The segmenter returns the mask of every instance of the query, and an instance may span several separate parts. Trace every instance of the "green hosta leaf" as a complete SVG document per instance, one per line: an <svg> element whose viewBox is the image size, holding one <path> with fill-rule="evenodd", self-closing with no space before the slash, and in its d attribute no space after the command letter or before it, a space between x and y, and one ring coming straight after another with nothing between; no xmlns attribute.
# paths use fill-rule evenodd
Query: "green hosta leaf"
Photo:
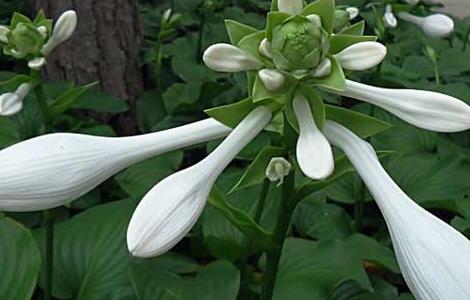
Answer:
<svg viewBox="0 0 470 300"><path fill-rule="evenodd" d="M356 234L349 237L345 242L348 248L364 261L375 263L380 265L395 273L399 274L400 270L392 250L386 246L382 245L372 238L361 234Z"/></svg>
<svg viewBox="0 0 470 300"><path fill-rule="evenodd" d="M330 298L330 300L396 300L402 298L398 298L398 289L393 285L384 280L380 277L371 274L370 277L373 289L373 292L369 291L365 291L356 283L352 281L348 281L343 283L335 290L333 294Z"/></svg>
<svg viewBox="0 0 470 300"><path fill-rule="evenodd" d="M197 102L199 98L201 93L202 83L198 82L192 82L190 83L176 83L169 87L163 95L164 104L167 110L170 114L174 114L181 106L193 104Z"/></svg>
<svg viewBox="0 0 470 300"><path fill-rule="evenodd" d="M347 109L336 106L326 105L326 113L327 119L337 122L345 126L358 135L364 138L377 134L391 127L389 124L385 122L370 116Z"/></svg>
<svg viewBox="0 0 470 300"><path fill-rule="evenodd" d="M115 176L115 178L119 185L134 199L139 199L162 179L176 171L182 163L183 155L183 151L176 151L161 155L148 159L132 166Z"/></svg>
<svg viewBox="0 0 470 300"><path fill-rule="evenodd" d="M34 291L39 273L41 259L39 250L29 230L22 225L8 218L0 216L0 268L1 272L0 287L0 299L5 300L26 300L31 299Z"/></svg>
<svg viewBox="0 0 470 300"><path fill-rule="evenodd" d="M240 179L237 183L232 189L230 193L238 190L260 184L265 180L266 176L266 170L271 158L276 157L283 156L285 151L281 148L278 147L268 146L261 151L250 165L246 170Z"/></svg>
<svg viewBox="0 0 470 300"><path fill-rule="evenodd" d="M125 100L111 95L110 94L97 92L98 91L89 90L80 97L77 101L73 103L72 108L77 109L82 109L93 110L98 112L111 113L113 114L125 112L129 109L129 106Z"/></svg>
<svg viewBox="0 0 470 300"><path fill-rule="evenodd" d="M338 34L345 35L353 35L362 36L364 33L365 25L365 21L360 21L350 26L345 28L338 33Z"/></svg>
<svg viewBox="0 0 470 300"><path fill-rule="evenodd" d="M346 88L346 79L343 71L340 65L333 56L328 56L331 61L332 65L331 73L327 76L323 78L317 79L313 79L310 83L314 86L321 87L335 91L344 91Z"/></svg>
<svg viewBox="0 0 470 300"><path fill-rule="evenodd" d="M89 300L98 299L111 299L115 291L123 292L131 287L128 273L130 258L126 244L126 231L129 220L134 208L134 203L130 201L118 201L107 204L96 206L64 222L56 224L54 228L54 243L53 296L62 299L85 299ZM33 232L40 248L44 244L44 230Z"/></svg>
<svg viewBox="0 0 470 300"><path fill-rule="evenodd" d="M0 82L0 90L4 92L12 92L16 90L18 86L31 80L31 77L26 75L20 74L19 74L12 77L7 80Z"/></svg>
<svg viewBox="0 0 470 300"><path fill-rule="evenodd" d="M212 191L209 197L209 203L218 210L236 227L254 244L259 248L259 250L272 248L272 243L271 234L267 232L256 224L251 217L245 212L232 206L226 201L222 192L215 187Z"/></svg>
<svg viewBox="0 0 470 300"><path fill-rule="evenodd" d="M267 63L268 63L267 59L262 56L259 51L259 47L261 43L261 42L266 36L266 32L264 31L258 31L254 33L249 35L248 35L241 39L237 45L238 47L257 59L262 62Z"/></svg>
<svg viewBox="0 0 470 300"><path fill-rule="evenodd" d="M240 40L249 35L257 32L258 30L248 25L243 24L232 20L225 20L225 24L232 44L237 45L240 41Z"/></svg>
<svg viewBox="0 0 470 300"><path fill-rule="evenodd" d="M351 255L347 245L339 241L332 241L316 242L305 240L291 238L286 240L281 257L274 295L274 298L280 300L289 299L307 299L324 300L328 299L336 286L341 283L348 280L354 281L363 289L371 290L372 287L360 261L355 256Z"/></svg>
<svg viewBox="0 0 470 300"><path fill-rule="evenodd" d="M56 101L50 106L49 111L51 118L59 115L71 108L84 93L97 84L97 81L86 85L70 89L56 99Z"/></svg>
<svg viewBox="0 0 470 300"><path fill-rule="evenodd" d="M307 16L311 14L315 14L320 16L322 21L322 27L330 34L332 34L335 11L335 4L334 0L318 0L311 3L305 7L300 15Z"/></svg>
<svg viewBox="0 0 470 300"><path fill-rule="evenodd" d="M229 127L233 128L249 113L256 107L251 98L248 98L241 101L235 103L222 106L206 110L205 111L206 114Z"/></svg>
<svg viewBox="0 0 470 300"><path fill-rule="evenodd" d="M15 125L10 119L4 117L0 117L0 149L11 145L16 143L20 141L20 137Z"/></svg>
<svg viewBox="0 0 470 300"><path fill-rule="evenodd" d="M378 37L374 36L363 36L348 34L339 34L335 35L332 35L329 40L330 44L330 49L329 54L333 55L338 53L345 49L346 48L352 45L360 42L371 41L376 41Z"/></svg>
<svg viewBox="0 0 470 300"><path fill-rule="evenodd" d="M37 14L34 20L33 19L33 23L36 28L41 26L45 26L47 29L48 37L52 33L53 25L53 20L47 18L43 10L41 9Z"/></svg>
<svg viewBox="0 0 470 300"><path fill-rule="evenodd" d="M273 31L276 26L280 25L286 20L291 17L289 14L281 12L275 11L277 12L272 11L267 14L267 24L266 37L270 42L272 39L273 35Z"/></svg>

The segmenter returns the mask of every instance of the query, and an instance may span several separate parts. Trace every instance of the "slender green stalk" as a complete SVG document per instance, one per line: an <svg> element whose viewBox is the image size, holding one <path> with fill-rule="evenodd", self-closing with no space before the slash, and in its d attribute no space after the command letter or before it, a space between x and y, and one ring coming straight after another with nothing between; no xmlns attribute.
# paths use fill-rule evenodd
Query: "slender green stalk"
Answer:
<svg viewBox="0 0 470 300"><path fill-rule="evenodd" d="M259 201L257 205L254 220L258 224L261 219L263 211L266 201L267 196L269 189L270 183L266 178L263 182L263 184Z"/></svg>
<svg viewBox="0 0 470 300"><path fill-rule="evenodd" d="M268 300L272 299L274 289L282 250L289 227L291 218L297 203L295 197L295 178L294 174L290 174L285 179L282 189L282 195L280 213L276 225L273 238L275 245L273 248L266 253L267 258L262 287L261 300Z"/></svg>
<svg viewBox="0 0 470 300"><path fill-rule="evenodd" d="M465 52L467 48L468 43L470 38L470 26L469 26L464 37L463 45L462 50L462 52Z"/></svg>
<svg viewBox="0 0 470 300"><path fill-rule="evenodd" d="M440 84L440 75L439 68L437 62L433 62L434 68L435 77L436 85L439 86Z"/></svg>
<svg viewBox="0 0 470 300"><path fill-rule="evenodd" d="M357 176L354 181L354 198L355 202L354 209L355 221L355 225L356 231L360 232L361 231L363 226L364 208L364 193L365 191L364 186L360 178Z"/></svg>
<svg viewBox="0 0 470 300"><path fill-rule="evenodd" d="M54 234L53 235L54 215L52 210L48 210L43 212L43 218L44 216L46 234L45 239L45 260L44 264L45 268L45 276L44 297L45 300L51 300L52 298L53 269L53 256Z"/></svg>

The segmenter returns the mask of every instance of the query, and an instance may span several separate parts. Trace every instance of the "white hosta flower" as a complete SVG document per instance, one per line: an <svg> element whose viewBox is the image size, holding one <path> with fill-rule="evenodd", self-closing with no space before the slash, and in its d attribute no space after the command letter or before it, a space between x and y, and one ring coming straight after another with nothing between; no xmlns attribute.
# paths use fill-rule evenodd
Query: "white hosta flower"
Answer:
<svg viewBox="0 0 470 300"><path fill-rule="evenodd" d="M269 59L272 59L271 44L267 39L268 38L264 38L261 42L259 48L259 50L260 54Z"/></svg>
<svg viewBox="0 0 470 300"><path fill-rule="evenodd" d="M314 72L313 77L318 78L324 77L329 75L331 73L332 67L331 60L328 58L324 58L322 62L318 65Z"/></svg>
<svg viewBox="0 0 470 300"><path fill-rule="evenodd" d="M258 107L249 114L213 152L198 164L178 172L164 179L148 192L146 196L140 202L131 219L127 234L127 241L129 250L132 255L140 257L149 257L159 255L167 251L177 244L191 229L201 214L213 185L218 176L242 149L270 122L272 114L270 110L264 107Z"/></svg>
<svg viewBox="0 0 470 300"><path fill-rule="evenodd" d="M322 26L322 24L321 17L319 15L315 14L311 14L306 17L311 23L312 23L320 27Z"/></svg>
<svg viewBox="0 0 470 300"><path fill-rule="evenodd" d="M266 176L271 182L280 181L277 185L278 187L282 185L283 183L284 177L286 177L290 172L292 168L292 166L285 158L281 157L275 157L270 160L270 161L266 170Z"/></svg>
<svg viewBox="0 0 470 300"><path fill-rule="evenodd" d="M0 211L27 211L42 210L60 206L76 199L89 191L116 173L133 164L147 158L183 147L222 137L231 132L229 128L212 119L202 121L172 129L140 136L118 138L100 137L77 134L51 134L38 137L22 142L0 151Z"/></svg>
<svg viewBox="0 0 470 300"><path fill-rule="evenodd" d="M354 44L348 47L339 53L334 56L340 64L344 69L355 71L365 70L376 66L382 62L385 57L387 53L387 48L383 45L377 42L368 41Z"/></svg>
<svg viewBox="0 0 470 300"><path fill-rule="evenodd" d="M7 35L10 31L10 29L8 27L4 26L0 26L0 42L7 43L8 43L8 40Z"/></svg>
<svg viewBox="0 0 470 300"><path fill-rule="evenodd" d="M470 299L470 242L467 238L446 223L431 214L422 208L406 195L384 170L370 145L339 124L332 122L327 122L325 133L331 143L341 148L353 164L376 201L385 219L391 235L397 259L405 280L415 297L419 300L451 300Z"/></svg>
<svg viewBox="0 0 470 300"><path fill-rule="evenodd" d="M279 11L293 15L297 15L301 13L303 9L304 5L303 0L278 0L278 7Z"/></svg>
<svg viewBox="0 0 470 300"><path fill-rule="evenodd" d="M386 7L385 12L383 18L384 26L388 28L393 28L397 27L398 22L394 14L393 15L392 7L389 3Z"/></svg>
<svg viewBox="0 0 470 300"><path fill-rule="evenodd" d="M443 14L436 14L425 17L421 17L415 16L405 12L402 12L397 15L401 18L406 21L411 22L419 26L426 35L430 37L439 38L444 38L448 36L453 33L454 29L454 24L453 20L449 17Z"/></svg>
<svg viewBox="0 0 470 300"><path fill-rule="evenodd" d="M28 66L29 68L34 70L38 70L43 67L46 63L46 58L44 57L38 57L33 59L28 62Z"/></svg>
<svg viewBox="0 0 470 300"><path fill-rule="evenodd" d="M281 90L284 86L285 82L285 76L280 72L276 70L272 69L263 69L258 72L258 75L267 90L273 92Z"/></svg>
<svg viewBox="0 0 470 300"><path fill-rule="evenodd" d="M347 9L346 7L346 12L348 12L350 17L350 20L352 20L356 18L359 14L359 9L356 7L348 7Z"/></svg>
<svg viewBox="0 0 470 300"><path fill-rule="evenodd" d="M262 65L258 60L245 52L241 49L235 46L229 44L219 43L211 46L206 50L203 56L203 60L208 67L216 71L221 72L236 72L261 69Z"/></svg>
<svg viewBox="0 0 470 300"><path fill-rule="evenodd" d="M56 47L70 38L75 31L77 26L77 16L75 11L70 10L63 13L59 18L55 24L54 27L51 38L49 40L44 46L40 52L45 56L46 56L52 52Z"/></svg>
<svg viewBox="0 0 470 300"><path fill-rule="evenodd" d="M470 128L470 107L464 102L451 96L435 92L409 89L389 89L370 86L349 80L346 80L346 90L340 94L379 106L415 126L425 129L438 132L455 132L464 131Z"/></svg>
<svg viewBox="0 0 470 300"><path fill-rule="evenodd" d="M23 103L24 99L30 91L31 87L30 83L22 83L17 89L14 93L7 93L0 95L0 116L11 116L16 114L20 112L23 107Z"/></svg>
<svg viewBox="0 0 470 300"><path fill-rule="evenodd" d="M332 150L330 144L316 125L310 105L307 99L303 96L297 95L293 101L293 106L299 126L299 138L297 143L296 152L299 167L306 176L312 179L317 180L323 179L331 175L334 169L334 160Z"/></svg>

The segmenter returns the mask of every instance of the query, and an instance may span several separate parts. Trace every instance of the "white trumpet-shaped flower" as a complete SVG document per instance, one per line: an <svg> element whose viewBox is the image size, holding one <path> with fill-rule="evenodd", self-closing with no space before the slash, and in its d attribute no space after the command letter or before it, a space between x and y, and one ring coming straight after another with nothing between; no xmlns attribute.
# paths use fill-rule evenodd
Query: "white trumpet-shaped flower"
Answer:
<svg viewBox="0 0 470 300"><path fill-rule="evenodd" d="M394 114L404 120L415 126L425 129L438 132L455 132L464 131L470 129L470 107L464 102L451 96L429 91L406 89L388 89L375 87L348 80L346 82L346 90L340 94L370 103L380 107Z"/></svg>
<svg viewBox="0 0 470 300"><path fill-rule="evenodd" d="M199 122L160 132L131 137L117 138L99 137L77 134L51 134L38 137L22 142L0 151L0 211L30 211L47 209L63 205L83 195L116 173L133 164L149 157L183 147L225 136L230 132L229 128L212 119L208 119Z"/></svg>
<svg viewBox="0 0 470 300"><path fill-rule="evenodd" d="M304 4L303 0L278 0L278 7L279 11L293 15L296 15L301 13L304 6Z"/></svg>
<svg viewBox="0 0 470 300"><path fill-rule="evenodd" d="M127 234L127 241L129 250L134 256L147 257L158 255L167 251L177 244L191 229L201 214L213 185L218 176L244 147L265 128L271 119L272 113L268 108L262 106L253 110L214 151L198 164L178 172L161 181L153 188L148 193L140 202L131 219Z"/></svg>
<svg viewBox="0 0 470 300"><path fill-rule="evenodd" d="M0 116L11 116L16 114L21 111L23 107L23 103L24 99L30 91L31 87L30 83L24 83L19 86L15 92L11 93L7 93L0 95Z"/></svg>
<svg viewBox="0 0 470 300"><path fill-rule="evenodd" d="M394 14L393 15L392 6L389 4L387 4L383 18L384 26L388 28L393 28L397 27L398 22Z"/></svg>
<svg viewBox="0 0 470 300"><path fill-rule="evenodd" d="M307 99L303 96L297 95L293 101L293 106L299 125L299 138L297 144L296 153L299 166L303 173L310 178L317 180L323 179L331 175L334 169L334 160L332 150L329 143L315 123L310 105Z"/></svg>
<svg viewBox="0 0 470 300"><path fill-rule="evenodd" d="M262 67L262 65L258 60L239 48L230 44L219 43L211 46L206 50L203 56L203 60L208 67L216 71L221 72L236 72L252 70L256 70Z"/></svg>
<svg viewBox="0 0 470 300"><path fill-rule="evenodd" d="M7 27L2 25L0 25L0 42L7 43L8 43L8 38L7 36L10 31L11 30Z"/></svg>
<svg viewBox="0 0 470 300"><path fill-rule="evenodd" d="M415 24L420 27L425 34L430 37L441 38L447 37L454 32L454 21L449 17L443 14L435 14L425 17L419 17L406 12L401 12L397 15L402 19Z"/></svg>
<svg viewBox="0 0 470 300"><path fill-rule="evenodd" d="M353 164L376 201L385 219L391 235L396 256L406 282L416 298L420 300L451 300L470 299L470 286L468 282L470 278L470 241L460 233L446 223L426 211L409 198L391 178L382 167L374 151L370 145L339 124L332 122L327 122L325 133L331 143L341 148Z"/></svg>
<svg viewBox="0 0 470 300"><path fill-rule="evenodd" d="M75 11L70 10L63 13L59 18L55 24L51 37L41 50L41 52L45 57L52 52L56 47L70 38L75 31L77 26L77 16Z"/></svg>
<svg viewBox="0 0 470 300"><path fill-rule="evenodd" d="M263 69L258 72L258 75L261 80L268 91L278 91L283 88L283 87L285 83L285 76L280 72L276 70L272 69Z"/></svg>
<svg viewBox="0 0 470 300"><path fill-rule="evenodd" d="M277 187L281 186L283 183L285 177L291 172L292 166L285 158L281 157L275 157L270 160L270 161L266 170L266 176L271 182L280 181L277 185Z"/></svg>
<svg viewBox="0 0 470 300"><path fill-rule="evenodd" d="M365 70L376 66L382 62L385 57L387 53L387 48L383 45L377 42L368 41L354 44L346 48L334 56L337 60L344 69L355 71Z"/></svg>

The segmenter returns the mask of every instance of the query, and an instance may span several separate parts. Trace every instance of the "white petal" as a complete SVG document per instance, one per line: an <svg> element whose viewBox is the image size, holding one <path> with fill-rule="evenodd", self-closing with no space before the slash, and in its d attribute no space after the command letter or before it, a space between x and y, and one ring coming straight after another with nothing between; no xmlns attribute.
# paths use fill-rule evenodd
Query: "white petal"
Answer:
<svg viewBox="0 0 470 300"><path fill-rule="evenodd" d="M38 57L33 59L28 62L28 67L34 70L38 70L46 64L46 59L43 57Z"/></svg>
<svg viewBox="0 0 470 300"><path fill-rule="evenodd" d="M261 69L262 65L257 59L244 52L244 51L237 47L229 44L223 44L221 43L210 46L205 52L203 56L203 60L208 67L216 71L221 72L236 72Z"/></svg>
<svg viewBox="0 0 470 300"><path fill-rule="evenodd" d="M346 7L346 11L349 13L350 17L350 20L352 20L356 18L359 14L359 9L356 7L348 7L347 9Z"/></svg>
<svg viewBox="0 0 470 300"><path fill-rule="evenodd" d="M313 77L318 78L324 77L330 75L332 67L331 60L328 58L324 58L322 62L318 65L314 72Z"/></svg>
<svg viewBox="0 0 470 300"><path fill-rule="evenodd" d="M278 7L279 11L293 15L297 15L301 13L304 7L303 0L278 0Z"/></svg>
<svg viewBox="0 0 470 300"><path fill-rule="evenodd" d="M272 69L263 69L258 72L258 75L261 80L268 91L272 91L273 92L278 91L283 88L283 87L285 83L285 77L283 74L276 70Z"/></svg>
<svg viewBox="0 0 470 300"><path fill-rule="evenodd" d="M53 32L51 37L41 51L43 55L47 56L53 49L70 38L75 31L77 26L77 21L78 23L76 12L72 10L70 10L63 13L59 18L54 26Z"/></svg>
<svg viewBox="0 0 470 300"><path fill-rule="evenodd" d="M22 109L23 105L23 98L21 98L15 93L6 93L1 95L0 96L0 115L3 116L11 116L17 114Z"/></svg>
<svg viewBox="0 0 470 300"><path fill-rule="evenodd" d="M290 172L292 168L292 165L285 158L281 157L275 157L270 160L270 161L266 170L266 177L272 182L279 181L278 187L279 186L283 183L284 176L285 178Z"/></svg>
<svg viewBox="0 0 470 300"><path fill-rule="evenodd" d="M294 110L299 124L299 138L297 143L296 152L297 158L300 168L305 175L310 178L316 180L324 179L330 175L331 175L334 169L334 160L331 147L329 143L322 133L315 124L314 119L310 105L308 101L305 97L299 95L294 98L293 103Z"/></svg>
<svg viewBox="0 0 470 300"><path fill-rule="evenodd" d="M7 43L8 43L8 40L7 35L9 32L10 31L8 27L4 26L0 26L0 42Z"/></svg>
<svg viewBox="0 0 470 300"><path fill-rule="evenodd" d="M269 59L272 59L271 44L267 39L268 38L264 38L261 42L259 48L259 50L260 54Z"/></svg>
<svg viewBox="0 0 470 300"><path fill-rule="evenodd" d="M102 137L63 133L45 135L22 142L0 151L0 211L30 211L47 209L63 205L80 197L113 175L131 165L147 158L187 146L222 137L231 132L229 128L212 119L202 121L172 129L140 136L117 138Z"/></svg>
<svg viewBox="0 0 470 300"><path fill-rule="evenodd" d="M467 238L446 223L437 218L419 206L403 192L384 170L370 145L339 124L332 122L327 122L325 133L331 143L341 148L346 154L357 170L379 206L384 216L392 238L396 256L404 277L414 296L419 300L470 299L470 242Z"/></svg>
<svg viewBox="0 0 470 300"><path fill-rule="evenodd" d="M139 204L131 219L127 234L127 241L129 250L132 255L140 257L149 257L159 255L169 250L181 240L190 230L201 214L211 189L216 179L237 154L271 121L271 111L264 107L258 107L249 114L219 146L207 157L196 165L176 173L164 179L148 192Z"/></svg>
<svg viewBox="0 0 470 300"><path fill-rule="evenodd" d="M335 57L342 67L348 70L358 71L368 69L376 66L382 62L385 57L387 53L387 48L383 45L376 42L368 41L354 44L348 47L339 53L335 55Z"/></svg>
<svg viewBox="0 0 470 300"><path fill-rule="evenodd" d="M394 14L390 12L386 12L383 17L383 20L385 27L389 28L393 28L397 27L398 22Z"/></svg>
<svg viewBox="0 0 470 300"><path fill-rule="evenodd" d="M340 94L370 103L378 106L394 114L404 120L415 126L425 129L438 132L455 132L464 131L470 128L470 106L458 99L447 95L435 92L409 89L391 89L379 88L362 84L354 81L346 80L347 85L346 90Z"/></svg>
<svg viewBox="0 0 470 300"><path fill-rule="evenodd" d="M45 26L39 26L37 29L37 30L41 35L44 39L47 38L48 33L47 31L47 27Z"/></svg>

